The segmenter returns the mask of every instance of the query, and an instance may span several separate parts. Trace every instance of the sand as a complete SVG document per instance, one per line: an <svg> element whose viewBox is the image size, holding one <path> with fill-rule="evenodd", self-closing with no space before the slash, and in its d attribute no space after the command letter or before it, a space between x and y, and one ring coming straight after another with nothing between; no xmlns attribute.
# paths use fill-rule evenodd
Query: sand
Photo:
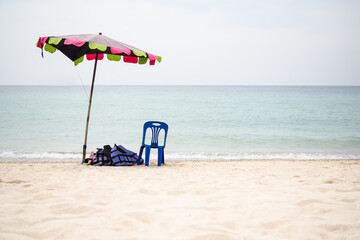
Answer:
<svg viewBox="0 0 360 240"><path fill-rule="evenodd" d="M169 162L164 166L105 167L86 166L76 163L0 163L0 239L103 239L223 239L360 239L360 160L348 161L270 161L200 161Z"/></svg>

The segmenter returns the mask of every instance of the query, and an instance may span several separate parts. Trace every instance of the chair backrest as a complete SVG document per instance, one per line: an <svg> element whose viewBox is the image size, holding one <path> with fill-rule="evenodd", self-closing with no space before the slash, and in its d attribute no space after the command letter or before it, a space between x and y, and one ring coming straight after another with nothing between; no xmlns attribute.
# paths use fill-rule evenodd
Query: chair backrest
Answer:
<svg viewBox="0 0 360 240"><path fill-rule="evenodd" d="M165 147L166 143L167 134L168 130L168 126L166 123L157 121L149 121L144 124L143 133L142 147L143 146L150 146L154 148L157 147L159 147L159 135L161 130L163 129L165 133L164 139L164 143L163 147ZM151 141L151 145L145 144L145 140L146 132L148 128L150 128L152 133Z"/></svg>

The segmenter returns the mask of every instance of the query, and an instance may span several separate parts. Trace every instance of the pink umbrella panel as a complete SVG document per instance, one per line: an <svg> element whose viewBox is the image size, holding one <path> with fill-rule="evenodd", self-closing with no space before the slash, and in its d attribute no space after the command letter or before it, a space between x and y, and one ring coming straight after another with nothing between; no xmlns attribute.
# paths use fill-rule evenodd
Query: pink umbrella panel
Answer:
<svg viewBox="0 0 360 240"><path fill-rule="evenodd" d="M61 51L65 55L72 61L74 62L75 66L82 62L85 55L87 60L94 60L98 54L97 60L102 60L105 53L109 61L120 61L122 55L123 57L123 61L127 63L133 63L146 64L149 59L149 65L155 65L155 61L161 62L161 57L144 51L112 39L101 34L81 34L79 35L54 36L40 37L36 45L36 46L49 52L53 53L57 50Z"/></svg>

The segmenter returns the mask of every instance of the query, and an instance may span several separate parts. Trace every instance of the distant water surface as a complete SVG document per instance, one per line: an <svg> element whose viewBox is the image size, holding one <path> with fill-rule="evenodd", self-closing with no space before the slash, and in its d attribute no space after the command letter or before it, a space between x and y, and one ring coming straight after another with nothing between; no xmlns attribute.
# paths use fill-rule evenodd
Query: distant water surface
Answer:
<svg viewBox="0 0 360 240"><path fill-rule="evenodd" d="M95 86L88 138L88 152L107 144L120 144L134 151L138 151L141 141L143 123L150 120L164 121L170 126L166 151L166 159L344 159L360 159L360 87L296 87L274 86ZM0 86L0 161L11 159L80 159L84 137L88 98L82 86Z"/></svg>

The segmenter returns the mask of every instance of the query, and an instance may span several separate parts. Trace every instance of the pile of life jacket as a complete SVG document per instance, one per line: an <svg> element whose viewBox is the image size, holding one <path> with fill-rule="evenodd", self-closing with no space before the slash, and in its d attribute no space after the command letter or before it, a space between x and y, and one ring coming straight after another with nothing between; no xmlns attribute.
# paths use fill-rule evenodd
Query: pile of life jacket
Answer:
<svg viewBox="0 0 360 240"><path fill-rule="evenodd" d="M102 148L97 148L97 151L94 156L91 162L91 165L100 166L131 166L136 164L138 160L139 156L135 153L123 147L124 146L114 144L114 145L111 149L111 145L106 145ZM140 161L140 165L141 164L145 161L141 157Z"/></svg>

